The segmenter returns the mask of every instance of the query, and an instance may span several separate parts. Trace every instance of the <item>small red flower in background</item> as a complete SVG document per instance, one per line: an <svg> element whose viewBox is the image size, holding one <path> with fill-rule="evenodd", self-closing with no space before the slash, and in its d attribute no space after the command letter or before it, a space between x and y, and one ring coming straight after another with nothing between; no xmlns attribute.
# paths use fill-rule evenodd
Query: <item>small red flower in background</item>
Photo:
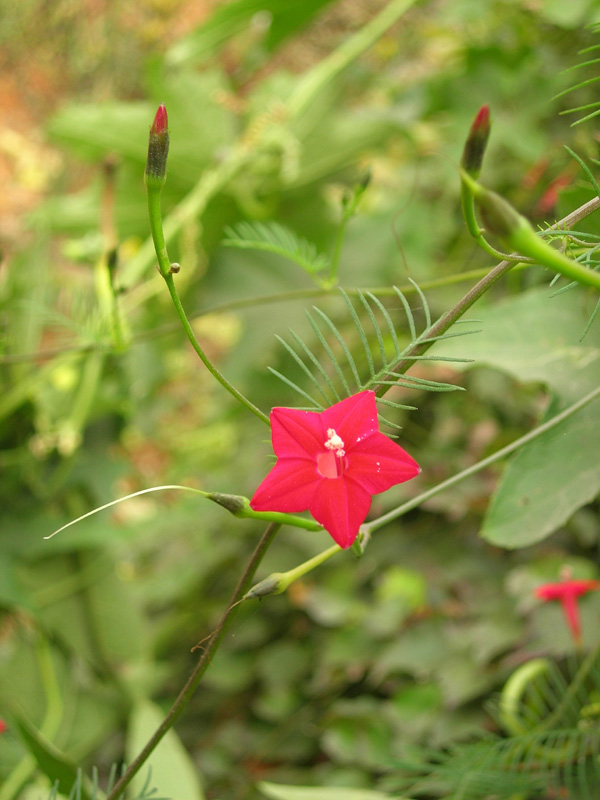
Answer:
<svg viewBox="0 0 600 800"><path fill-rule="evenodd" d="M7 729L8 727L4 720L0 719L0 734L4 733Z"/></svg>
<svg viewBox="0 0 600 800"><path fill-rule="evenodd" d="M586 593L600 588L600 580L571 579L571 569L565 568L562 572L562 582L543 584L535 589L535 595L543 601L550 601L557 600L561 602L567 623L576 646L581 643L581 628L579 612L577 601L580 596Z"/></svg>
<svg viewBox="0 0 600 800"><path fill-rule="evenodd" d="M416 476L421 470L412 457L379 430L374 391L363 391L339 402L322 412L315 412L284 408L274 408L271 413L272 443L278 459L274 467L257 489L249 504L255 511L297 512L307 510L330 534L340 547L347 548L352 545L371 505L371 497Z"/></svg>

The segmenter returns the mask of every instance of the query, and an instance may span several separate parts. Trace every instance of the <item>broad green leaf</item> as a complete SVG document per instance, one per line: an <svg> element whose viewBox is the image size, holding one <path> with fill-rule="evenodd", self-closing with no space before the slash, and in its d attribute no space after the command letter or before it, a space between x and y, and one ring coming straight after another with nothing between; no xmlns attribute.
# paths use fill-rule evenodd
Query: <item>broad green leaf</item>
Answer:
<svg viewBox="0 0 600 800"><path fill-rule="evenodd" d="M542 540L570 518L574 511L593 500L600 490L600 400L596 400L564 422L520 451L509 466L487 512L481 535L495 545L510 548L524 547Z"/></svg>
<svg viewBox="0 0 600 800"><path fill-rule="evenodd" d="M171 138L168 163L168 171L170 182L176 181L185 187L193 185L217 149L226 146L234 136L233 114L216 101L217 93L226 87L223 76L213 70L198 74L180 70L176 75L171 74L167 77L155 76L154 91L167 108ZM139 166L139 194L143 204L145 200L142 181L143 169L147 156L148 134L158 103L149 101L132 103L78 104L66 107L57 113L49 125L50 135L83 157L92 160L99 160L109 154L114 154Z"/></svg>
<svg viewBox="0 0 600 800"><path fill-rule="evenodd" d="M327 787L293 786L276 784L268 782L262 782L258 784L258 788L265 796L274 800L387 800L392 796L376 791L362 789ZM395 800L407 800L401 797L394 795Z"/></svg>
<svg viewBox="0 0 600 800"><path fill-rule="evenodd" d="M582 300L583 292L576 290L551 298L548 288L532 290L483 310L476 308L473 314L478 320L473 326L480 329L476 335L447 340L435 345L434 355L459 356L475 360L472 364L456 368L463 369L486 365L499 369L524 383L538 382L546 385L566 403L573 402L597 386L600 381L600 326L591 329L584 341L580 341L589 315ZM453 330L460 332L464 326L458 325Z"/></svg>
<svg viewBox="0 0 600 800"><path fill-rule="evenodd" d="M145 766L132 782L133 792L139 793L146 782L149 766L151 769L151 783L161 797L168 797L172 800L205 800L197 769L174 730L170 729L147 761ZM136 703L131 717L126 746L127 760L131 762L150 738L164 717L164 714L156 704L144 699Z"/></svg>
<svg viewBox="0 0 600 800"><path fill-rule="evenodd" d="M67 794L76 782L78 770L76 764L72 761L40 734L35 727L24 718L16 718L16 723L20 734L27 748L36 760L40 769L49 779L53 783L57 780L61 793ZM88 800L91 796L88 781L84 779L81 786L81 796L84 800Z"/></svg>
<svg viewBox="0 0 600 800"><path fill-rule="evenodd" d="M11 607L15 606L30 607L29 598L20 585L15 574L15 562L9 553L4 552L0 563L0 607Z"/></svg>
<svg viewBox="0 0 600 800"><path fill-rule="evenodd" d="M83 157L91 159L98 159L108 153L113 153L144 164L147 153L148 132L153 119L155 109L150 102L134 102L124 103L113 102L104 104L76 104L64 107L53 118L48 129L51 136L70 148Z"/></svg>
<svg viewBox="0 0 600 800"><path fill-rule="evenodd" d="M551 299L546 289L530 291L483 312L480 317L481 332L468 340L450 340L435 350L446 355L458 353L475 359L475 365L483 363L504 371L523 382L540 382L548 386L558 400L552 406L548 418L595 388L600 381L600 338L597 325L584 341L580 341L586 322L586 312L581 301L582 292L574 291ZM578 508L594 499L600 490L600 463L598 456L600 445L600 406L594 401L561 424L523 448L510 463L492 501L483 524L482 536L495 545L511 548L528 546L545 538L567 521Z"/></svg>
<svg viewBox="0 0 600 800"><path fill-rule="evenodd" d="M117 574L117 562L107 553L87 549L79 553L48 557L28 566L23 572L23 585L31 591L33 605L37 607L40 620L74 651L94 662L100 659L118 667L143 660L146 648L143 617L134 598L133 586Z"/></svg>

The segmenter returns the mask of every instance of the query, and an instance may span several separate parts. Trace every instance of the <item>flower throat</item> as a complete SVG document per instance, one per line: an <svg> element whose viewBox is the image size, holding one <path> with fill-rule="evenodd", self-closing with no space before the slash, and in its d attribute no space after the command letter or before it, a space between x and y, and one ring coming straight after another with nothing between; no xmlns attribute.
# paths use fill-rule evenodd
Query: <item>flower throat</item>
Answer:
<svg viewBox="0 0 600 800"><path fill-rule="evenodd" d="M342 476L345 470L347 462L343 441L333 428L327 429L327 439L324 443L325 451L317 456L317 469L321 476L327 478L338 478Z"/></svg>

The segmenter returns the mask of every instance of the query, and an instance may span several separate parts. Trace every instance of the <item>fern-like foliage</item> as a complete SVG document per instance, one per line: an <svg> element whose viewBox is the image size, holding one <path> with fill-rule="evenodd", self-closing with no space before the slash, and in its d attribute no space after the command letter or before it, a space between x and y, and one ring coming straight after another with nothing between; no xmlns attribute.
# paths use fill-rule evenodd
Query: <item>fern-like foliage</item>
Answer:
<svg viewBox="0 0 600 800"><path fill-rule="evenodd" d="M546 238L560 238L570 247L570 255L576 261L582 264L587 268L596 271L600 270L600 239L598 235L585 232L559 230L545 233ZM565 146L566 150L584 171L597 196L600 198L600 186L592 172L583 159L569 147ZM598 300L589 318L581 337L581 341L585 338L591 326L600 312L600 300ZM553 293L553 297L575 288L580 285L575 281L571 281ZM560 275L556 275L551 284L553 284L560 279ZM600 161L592 159L593 163L600 167Z"/></svg>
<svg viewBox="0 0 600 800"><path fill-rule="evenodd" d="M318 252L314 244L282 225L274 222L265 223L253 222L255 223L242 222L232 228L226 228L225 233L224 245L230 247L259 250L275 253L294 262L312 276L329 267L329 260L326 256Z"/></svg>
<svg viewBox="0 0 600 800"><path fill-rule="evenodd" d="M447 751L430 754L430 761L422 770L423 776L409 787L412 795L433 794L446 800L510 800L518 796L520 800L564 797L573 800L596 800L600 795L600 731L597 727L592 730L580 731L576 729L556 730L542 734L530 734L504 739L489 737L473 743L454 746Z"/></svg>
<svg viewBox="0 0 600 800"><path fill-rule="evenodd" d="M76 777L67 796L69 800L102 800L106 795L100 788L97 768L93 767L91 780L78 768ZM151 768L149 768L147 777L140 791L134 795L129 788L128 800L169 800L169 798L158 796L151 784ZM108 778L106 788L107 793L111 791L115 784L117 777L123 774L126 768L123 764L120 769L113 763ZM53 785L48 796L48 800L55 800L65 796L66 788L57 780ZM119 795L119 800L123 800L123 795Z"/></svg>
<svg viewBox="0 0 600 800"><path fill-rule="evenodd" d="M434 342L457 333L428 338L427 333L431 325L431 314L425 297L415 283L416 294L420 299L425 320L424 330L418 334L415 316L405 295L394 286L395 298L403 309L404 327L408 329L408 344L406 330L401 334L392 319L392 313L373 292L357 290L354 303L344 289L339 292L345 306L344 327L340 327L321 309L315 307L306 314L317 346L313 349L294 332L290 330L291 344L277 336L279 341L306 379L306 388L273 368L269 370L309 403L308 409L318 411L359 391L371 389L382 395L388 387L399 386L445 392L461 390L461 386L405 375L395 375L394 368L405 358L412 362L426 360L465 361L461 359L410 354L416 345ZM395 408L406 409L414 408L380 397L378 402Z"/></svg>
<svg viewBox="0 0 600 800"><path fill-rule="evenodd" d="M517 706L511 709L513 734L507 738L486 734L476 741L458 744L440 752L424 752L421 764L402 764L397 787L414 795L428 794L448 800L508 800L517 797L521 800L545 800L562 797L572 800L597 800L600 794L600 646L582 661L570 667L546 661L546 668L538 672L522 694ZM505 715L500 704L498 716L501 721Z"/></svg>
<svg viewBox="0 0 600 800"><path fill-rule="evenodd" d="M571 115L577 114L578 118L571 125L576 126L592 119L600 114L600 101L595 100L564 110L559 113ZM583 57L582 61L564 72L576 72L587 69L591 67L597 68L600 63L600 58L594 57L600 49L600 44L596 44L579 51L578 55ZM600 74L596 74L578 81L573 85L557 94L554 99L560 98L574 92L585 89L600 81ZM600 32L600 26L596 25L591 28L596 33Z"/></svg>

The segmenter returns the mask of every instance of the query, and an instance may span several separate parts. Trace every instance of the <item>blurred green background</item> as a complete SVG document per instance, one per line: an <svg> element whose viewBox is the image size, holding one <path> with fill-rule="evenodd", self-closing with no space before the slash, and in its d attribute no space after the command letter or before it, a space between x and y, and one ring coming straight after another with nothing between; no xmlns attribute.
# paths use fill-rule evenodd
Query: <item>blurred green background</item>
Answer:
<svg viewBox="0 0 600 800"><path fill-rule="evenodd" d="M556 98L563 89L598 72L593 64L574 74L563 71L586 60L578 52L597 43L598 2L437 0L416 3L343 71L326 79L296 116L285 107L335 50L365 29L388 4L382 0L234 0L230 2L191 0L9 0L0 7L0 657L0 714L10 725L0 740L0 800L46 796L52 782L29 757L22 727L31 724L86 772L96 765L104 782L111 764L133 755L149 734L159 706L166 710L198 657L189 649L211 631L262 528L192 496L170 492L139 497L86 520L47 543L41 538L71 519L128 492L168 483L250 496L272 462L267 430L209 378L179 329L166 291L143 247L148 234L143 175L149 125L160 101L168 108L172 144L162 204L166 217L211 170L218 178L242 144L248 156L180 226L169 248L181 267L178 285L200 341L230 380L264 411L299 401L266 367L302 378L274 334L311 336L304 310L316 303L344 325L343 302L320 291L303 270L274 254L222 246L226 226L276 220L327 253L334 247L344 195L370 170L371 181L348 228L341 256L340 283L347 288L448 282L426 292L434 314L445 312L474 281L449 279L492 264L471 242L462 223L456 165L472 118L483 102L492 108L493 128L483 178L536 223L552 222L593 196L589 180L562 145L591 160L599 155L594 120L571 129L562 111L594 100L594 84ZM545 531L524 531L523 550L503 550L477 535L503 466L495 466L376 533L362 560L343 552L279 597L245 604L176 732L186 748L157 757L152 779L160 795L172 796L160 769L178 773L177 800L261 798L256 781L389 789L400 785L397 762L416 756L422 746L443 747L493 725L485 705L517 664L539 652L562 656L572 647L558 608L538 606L530 596L537 582L555 579L565 561L582 577L596 577L599 508L590 503ZM514 440L540 420L550 393L564 402L549 373L508 365L483 336L479 352L461 338L455 352L480 361L467 371L445 363L421 364L412 374L461 385L469 391L441 394L405 389L398 400L418 408L392 417L402 428L400 442L424 467L420 479L374 499L373 513L381 513ZM565 326L553 332L554 310L538 311L536 288L548 281L540 269L511 273L472 315L504 318L519 319L515 348L539 334L539 347L558 348L567 329L577 343L594 305L588 294L564 296ZM291 568L330 544L327 534L283 528L258 575ZM583 603L584 633L594 642L600 598L592 596ZM107 254L114 258L120 332L117 336L106 267ZM268 305L255 298L300 289L307 295ZM597 353L598 337L592 328L577 355ZM407 337L399 302L387 302Z"/></svg>

